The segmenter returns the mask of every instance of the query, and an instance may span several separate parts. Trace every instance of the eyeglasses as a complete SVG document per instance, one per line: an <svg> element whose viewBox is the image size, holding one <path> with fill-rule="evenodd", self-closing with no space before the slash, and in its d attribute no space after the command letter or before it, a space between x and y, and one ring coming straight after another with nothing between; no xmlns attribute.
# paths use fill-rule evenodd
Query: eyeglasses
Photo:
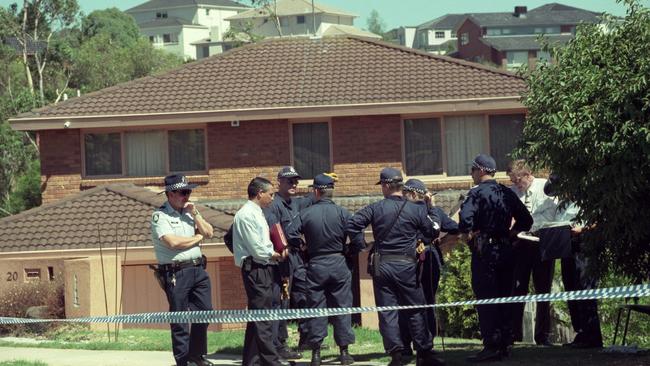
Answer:
<svg viewBox="0 0 650 366"><path fill-rule="evenodd" d="M176 190L178 191L174 191L174 192L183 196L188 196L193 192L190 190Z"/></svg>
<svg viewBox="0 0 650 366"><path fill-rule="evenodd" d="M299 179L297 178L291 178L287 179L287 182L292 185L297 185L299 183Z"/></svg>

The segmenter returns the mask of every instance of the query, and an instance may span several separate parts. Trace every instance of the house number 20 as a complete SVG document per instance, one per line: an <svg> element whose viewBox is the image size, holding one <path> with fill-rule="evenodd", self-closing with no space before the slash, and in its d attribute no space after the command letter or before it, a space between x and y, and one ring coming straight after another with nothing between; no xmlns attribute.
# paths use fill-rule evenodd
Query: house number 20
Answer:
<svg viewBox="0 0 650 366"><path fill-rule="evenodd" d="M6 281L8 282L13 281L17 281L18 279L18 273L16 272L7 272L7 277Z"/></svg>

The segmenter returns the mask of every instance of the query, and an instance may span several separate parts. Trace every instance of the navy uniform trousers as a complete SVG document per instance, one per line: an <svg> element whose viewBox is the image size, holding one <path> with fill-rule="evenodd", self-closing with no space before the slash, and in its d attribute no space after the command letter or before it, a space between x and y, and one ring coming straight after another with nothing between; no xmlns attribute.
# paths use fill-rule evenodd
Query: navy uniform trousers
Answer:
<svg viewBox="0 0 650 366"><path fill-rule="evenodd" d="M442 261L439 250L431 246L426 249L426 258L422 265L422 271L421 284L425 298L426 304L436 304L436 295L441 275ZM406 351L411 351L410 345L412 341L408 326L408 318L400 313L399 321L403 344ZM437 334L437 326L434 308L426 308L426 324L429 332L433 339Z"/></svg>
<svg viewBox="0 0 650 366"><path fill-rule="evenodd" d="M260 321L256 322L248 322L245 334L242 364L244 366L263 365L261 366L273 365L271 366L280 365L280 361L274 341L273 334L273 326L271 321ZM251 261L249 256L242 264L242 278L248 301L248 309L271 309L273 300L273 289L277 266L260 264ZM246 263L245 262L250 262L250 269Z"/></svg>
<svg viewBox="0 0 650 366"><path fill-rule="evenodd" d="M211 295L211 287L208 273L200 266L194 266L172 271L165 272L165 291L169 304L169 311L187 311L212 310ZM207 323L194 323L190 325L186 323L170 323L173 353L177 366L185 366L191 357L197 358L207 354Z"/></svg>
<svg viewBox="0 0 650 366"><path fill-rule="evenodd" d="M387 262L381 261L379 268L379 274L372 279L376 306L421 305L425 303L424 293L416 280L416 263L407 261L393 261ZM400 352L404 350L405 346L400 331L399 318L403 317L403 321L408 325L408 329L417 351L427 351L432 349L432 338L427 328L424 309L410 309L412 310L392 311L383 311L378 313L380 332L382 336L385 350L389 353Z"/></svg>
<svg viewBox="0 0 650 366"><path fill-rule="evenodd" d="M341 308L352 307L353 301L351 284L352 280L352 275L345 258L342 254L321 255L310 259L307 268L307 281L309 292L307 299L307 308ZM355 335L352 329L351 315L331 316L334 332L334 340L338 346L346 346L355 342ZM319 348L327 334L328 317L311 318L307 323L309 332L308 343L313 348Z"/></svg>
<svg viewBox="0 0 650 366"><path fill-rule="evenodd" d="M472 274L472 287L477 299L484 299L511 296L513 288L513 274L514 258L513 249L508 239L494 240L490 243L486 241L478 248L472 250L471 270ZM500 347L507 346L512 343L512 316L513 304L496 304L492 305L476 305L480 323L480 330L485 346Z"/></svg>

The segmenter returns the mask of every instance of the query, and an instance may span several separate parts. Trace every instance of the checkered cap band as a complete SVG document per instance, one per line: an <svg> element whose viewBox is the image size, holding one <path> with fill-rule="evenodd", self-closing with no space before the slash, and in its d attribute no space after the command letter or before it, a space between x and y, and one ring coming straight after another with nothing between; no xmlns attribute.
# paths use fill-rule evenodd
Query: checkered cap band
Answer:
<svg viewBox="0 0 650 366"><path fill-rule="evenodd" d="M481 165L476 162L473 162L472 165L473 167L487 172L490 173L496 172L496 169L486 167Z"/></svg>
<svg viewBox="0 0 650 366"><path fill-rule="evenodd" d="M406 185L404 185L403 190L417 193L421 194L425 194L427 193L426 190L424 190L419 188L413 187Z"/></svg>
<svg viewBox="0 0 650 366"><path fill-rule="evenodd" d="M190 186L188 183L184 182L181 182L170 185L166 185L165 187L165 191L173 191L182 189L187 188Z"/></svg>

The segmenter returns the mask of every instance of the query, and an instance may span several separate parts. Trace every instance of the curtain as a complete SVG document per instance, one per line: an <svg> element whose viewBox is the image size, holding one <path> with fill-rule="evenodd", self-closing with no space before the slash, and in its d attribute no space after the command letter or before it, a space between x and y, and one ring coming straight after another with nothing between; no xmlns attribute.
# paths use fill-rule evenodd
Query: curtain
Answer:
<svg viewBox="0 0 650 366"><path fill-rule="evenodd" d="M202 171L206 170L205 155L205 141L203 129L195 129L191 130L170 130L168 133L168 153L170 165L170 172L197 171Z"/></svg>
<svg viewBox="0 0 650 366"><path fill-rule="evenodd" d="M483 115L475 116L453 116L445 117L445 135L447 159L447 176L465 176L470 174L470 163L474 157L480 153L486 153L487 141L486 142L487 130Z"/></svg>
<svg viewBox="0 0 650 366"><path fill-rule="evenodd" d="M442 159L442 149L440 127L440 120L436 118L429 118L425 119L404 120L405 152L406 173L409 175L424 175L443 174Z"/></svg>
<svg viewBox="0 0 650 366"><path fill-rule="evenodd" d="M145 131L141 132L127 132L124 134L125 140L125 149L127 172L127 176L158 176L165 175L166 171L165 166L165 131Z"/></svg>
<svg viewBox="0 0 650 366"><path fill-rule="evenodd" d="M329 132L327 123L302 123L298 124L293 124L292 133L293 131L293 145L294 167L301 176L305 179L312 178L320 173L330 171L331 167L330 161L329 140Z"/></svg>
<svg viewBox="0 0 650 366"><path fill-rule="evenodd" d="M498 171L505 171L510 160L509 155L516 146L522 135L525 115L521 114L513 115L498 115L490 116L489 120L490 124L490 154L496 160Z"/></svg>

